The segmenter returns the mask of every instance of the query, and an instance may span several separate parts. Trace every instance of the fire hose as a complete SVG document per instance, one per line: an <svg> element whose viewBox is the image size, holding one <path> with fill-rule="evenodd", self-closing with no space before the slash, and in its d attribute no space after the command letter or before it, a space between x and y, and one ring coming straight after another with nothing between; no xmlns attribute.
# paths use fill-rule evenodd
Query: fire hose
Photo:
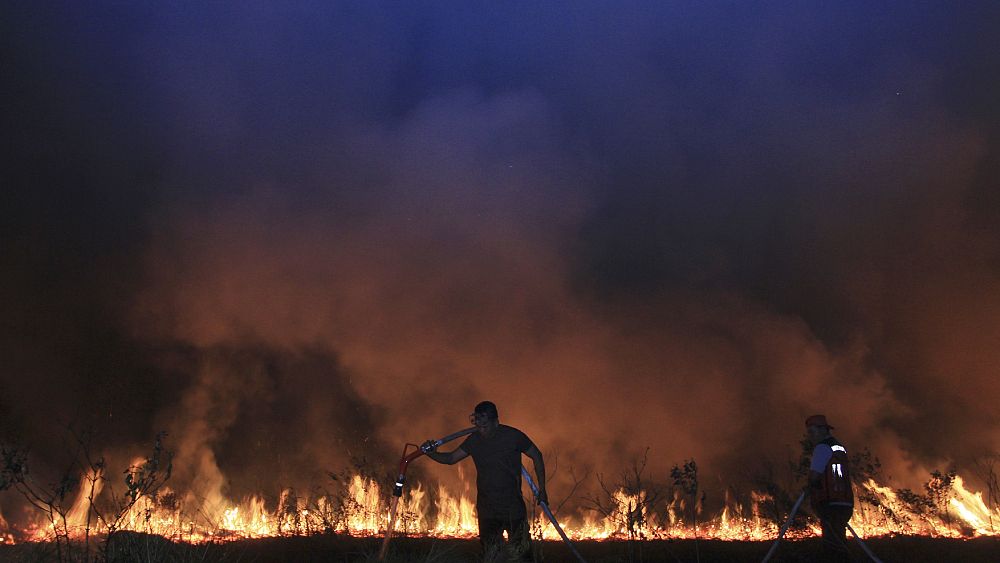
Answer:
<svg viewBox="0 0 1000 563"><path fill-rule="evenodd" d="M434 441L430 445L420 446L410 443L405 444L403 450L399 464L398 475L394 484L393 495L391 502L388 526L379 554L379 561L383 561L387 551L388 545L394 530L398 503L402 494L406 471L410 462L419 457L434 450L441 445L477 431L475 427L470 427L451 434ZM411 446L415 448L413 452L407 453Z"/></svg>
<svg viewBox="0 0 1000 563"><path fill-rule="evenodd" d="M795 503L788 517L780 530L779 536L774 542L762 561L762 563L767 563L775 552L788 529L805 497L805 491L803 491Z"/></svg>
<svg viewBox="0 0 1000 563"><path fill-rule="evenodd" d="M399 501L402 495L406 471L410 462L446 443L476 431L475 426L451 434L422 446L410 443L405 444L400 461L397 479L394 484L393 493L390 508L389 521L379 554L378 560L383 561L387 552L388 545L394 530L397 510ZM587 563L585 559L580 555L558 523L546 502L539 500L538 504L542 507L543 511L567 546L581 563ZM539 492L537 486L531 478L523 464L521 470L537 500ZM407 453L411 445L416 449L412 452Z"/></svg>
<svg viewBox="0 0 1000 563"><path fill-rule="evenodd" d="M773 543L770 549L762 561L762 563L767 563L775 552L779 544L793 520L795 515L803 501L806 494L804 490L795 503L789 515L781 529L778 537ZM883 563L867 546L861 539L855 530L848 523L847 528L855 538L863 550L874 563Z"/></svg>
<svg viewBox="0 0 1000 563"><path fill-rule="evenodd" d="M855 530L847 523L847 528L852 534L858 542L867 555L871 558L874 563L883 563L867 546L861 539Z"/></svg>
<svg viewBox="0 0 1000 563"><path fill-rule="evenodd" d="M521 471L544 513L567 546L580 563L587 563L572 543L561 527L550 509L547 502L540 500L538 496L540 492L526 469L522 464Z"/></svg>

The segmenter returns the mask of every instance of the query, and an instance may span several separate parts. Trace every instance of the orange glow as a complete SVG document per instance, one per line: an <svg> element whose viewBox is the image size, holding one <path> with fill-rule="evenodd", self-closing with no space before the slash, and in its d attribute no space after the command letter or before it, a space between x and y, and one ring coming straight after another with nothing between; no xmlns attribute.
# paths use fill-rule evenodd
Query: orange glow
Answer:
<svg viewBox="0 0 1000 563"><path fill-rule="evenodd" d="M10 533L9 526L2 513L0 513L0 544L14 544L14 536Z"/></svg>
<svg viewBox="0 0 1000 563"><path fill-rule="evenodd" d="M290 490L282 491L277 507L269 507L262 496L253 496L236 503L223 498L206 499L195 518L176 506L169 507L162 500L176 495L165 487L155 499L142 496L122 518L121 529L157 534L174 540L194 543L252 538L299 535L330 531L357 536L383 535L388 524L388 493L372 480L355 474L344 486L342 496L303 497ZM653 506L647 503L643 492L632 496L621 490L612 493L616 511L604 517L592 511L558 515L568 536L574 539L622 539L628 537L631 524L633 537L652 539L706 539L768 541L777 536L779 526L763 515L763 505L774 500L767 494L752 491L746 505L728 496L719 514L706 518L699 514L697 527L689 519L693 514L679 495ZM1000 521L1000 511L989 509L979 492L968 491L962 478L956 477L943 515L929 511L915 511L891 488L869 480L860 489L869 500L857 503L851 524L861 537L904 534L954 538L998 535L994 524ZM445 538L471 538L478 534L474 501L464 494L456 495L439 485L431 494L418 483L406 491L399 504L396 534ZM83 485L66 518L70 535L84 535L89 491L88 476L84 476ZM537 509L532 526L534 536L558 541L558 533ZM53 539L53 525L37 523L28 537L35 542ZM819 526L812 520L805 529L789 530L791 539L819 535ZM0 532L0 543L14 543L14 535ZM91 517L90 534L105 532ZM104 479L96 475L95 494L101 491Z"/></svg>

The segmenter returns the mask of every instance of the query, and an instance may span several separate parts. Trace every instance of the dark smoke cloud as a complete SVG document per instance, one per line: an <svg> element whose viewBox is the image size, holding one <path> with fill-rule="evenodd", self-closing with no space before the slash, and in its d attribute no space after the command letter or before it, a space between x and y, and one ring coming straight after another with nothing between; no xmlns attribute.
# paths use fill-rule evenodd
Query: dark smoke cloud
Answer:
<svg viewBox="0 0 1000 563"><path fill-rule="evenodd" d="M177 480L237 495L285 484L301 485L362 455L384 465L400 444L460 428L471 405L486 397L499 403L502 419L522 428L566 463L614 472L649 445L657 472L691 456L724 484L746 477L747 461L795 456L803 416L825 411L848 444L871 447L903 484L949 462L968 467L977 454L1000 448L995 416L999 298L998 115L994 99L997 59L988 37L999 16L992 4L935 5L904 13L865 4L788 8L631 3L612 7L573 6L259 6L238 8L7 7L2 52L13 79L3 92L9 142L3 217L3 350L8 363L0 380L0 421L6 438L32 442L43 457L51 417L102 426L108 449L125 458L160 429L168 429L179 456Z"/></svg>

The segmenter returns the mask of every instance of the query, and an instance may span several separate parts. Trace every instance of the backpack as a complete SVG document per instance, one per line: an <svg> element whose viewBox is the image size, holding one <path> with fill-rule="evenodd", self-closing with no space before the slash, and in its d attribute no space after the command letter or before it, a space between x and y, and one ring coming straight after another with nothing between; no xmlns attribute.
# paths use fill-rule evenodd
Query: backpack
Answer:
<svg viewBox="0 0 1000 563"><path fill-rule="evenodd" d="M812 489L811 502L815 504L827 504L853 506L853 494L846 448L831 437L822 442L831 446L832 455L820 480L820 487Z"/></svg>

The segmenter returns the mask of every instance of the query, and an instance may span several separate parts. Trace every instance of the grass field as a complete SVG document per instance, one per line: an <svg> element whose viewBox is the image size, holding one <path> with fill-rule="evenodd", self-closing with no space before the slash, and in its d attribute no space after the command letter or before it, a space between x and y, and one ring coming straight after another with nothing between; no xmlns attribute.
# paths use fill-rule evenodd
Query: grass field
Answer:
<svg viewBox="0 0 1000 563"><path fill-rule="evenodd" d="M160 537L137 534L123 534L114 554L113 561L177 562L331 562L374 562L381 542L380 538L360 538L336 535L273 538L198 545L172 543ZM616 541L578 542L577 548L589 563L677 562L692 563L760 561L771 545L764 542L732 542L713 540L657 540L638 543ZM980 538L968 540L941 539L924 537L896 537L868 539L867 544L884 562L929 563L953 562L972 563L1000 562L1000 538ZM387 561L393 563L458 563L480 561L479 546L476 540L417 538L398 538L393 540ZM23 544L12 546L0 546L0 561L19 563L57 561L59 557L52 544ZM772 562L812 562L820 546L817 539L782 542ZM552 563L575 563L575 559L562 543L545 541L534 544L537 560ZM857 545L851 545L854 561L868 561L867 557Z"/></svg>

